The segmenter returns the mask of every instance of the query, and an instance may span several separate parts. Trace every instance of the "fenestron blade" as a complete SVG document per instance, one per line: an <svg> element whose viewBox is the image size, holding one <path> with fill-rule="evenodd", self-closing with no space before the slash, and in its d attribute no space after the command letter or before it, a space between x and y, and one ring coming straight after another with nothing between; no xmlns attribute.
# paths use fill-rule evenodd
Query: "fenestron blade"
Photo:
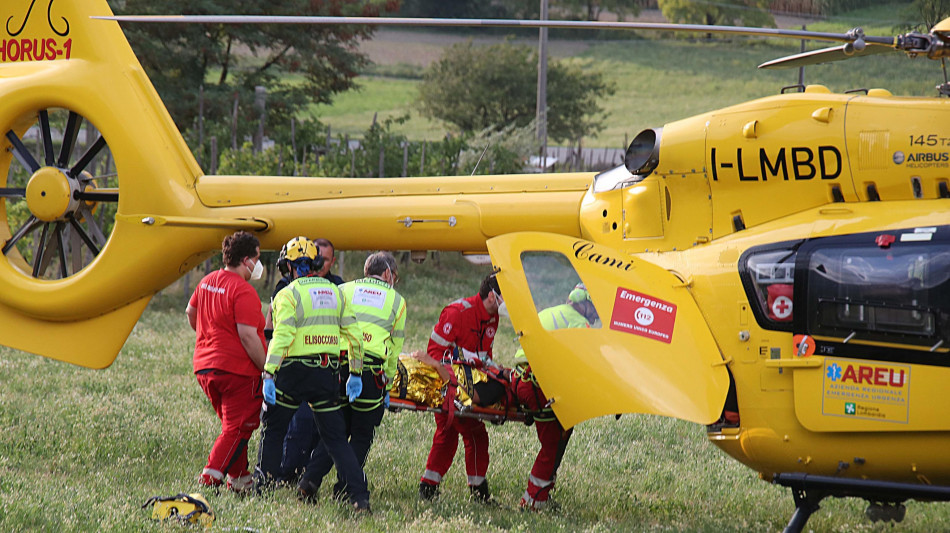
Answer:
<svg viewBox="0 0 950 533"><path fill-rule="evenodd" d="M869 44L861 51L854 50L848 53L848 44L811 51L784 57L766 62L757 67L761 69L777 69L792 68L830 62L839 61L851 58L893 52L897 50L887 46Z"/></svg>
<svg viewBox="0 0 950 533"><path fill-rule="evenodd" d="M389 26L466 27L503 27L632 30L665 31L775 37L790 37L802 39L848 42L855 40L855 35L847 33L832 33L785 29L685 24L631 22L494 19L448 19L432 18L289 16L204 15L203 15L125 15L91 18L124 22L226 24L297 24L328 25L333 24ZM863 37L867 40L884 44L892 42L892 37Z"/></svg>

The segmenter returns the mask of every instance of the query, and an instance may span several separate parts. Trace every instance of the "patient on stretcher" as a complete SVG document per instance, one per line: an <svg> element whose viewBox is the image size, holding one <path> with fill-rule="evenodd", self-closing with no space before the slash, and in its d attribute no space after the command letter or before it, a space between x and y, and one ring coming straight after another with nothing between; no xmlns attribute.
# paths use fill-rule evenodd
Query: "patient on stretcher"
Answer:
<svg viewBox="0 0 950 533"><path fill-rule="evenodd" d="M442 407L445 386L452 379L448 369L423 351L417 351L410 354L400 354L397 372L391 392L393 398L406 399L431 407ZM457 391L457 401L464 406L475 406L503 411L515 408L515 403L507 385L510 370L501 368L487 368L483 370L466 365L453 364L452 368L458 384Z"/></svg>

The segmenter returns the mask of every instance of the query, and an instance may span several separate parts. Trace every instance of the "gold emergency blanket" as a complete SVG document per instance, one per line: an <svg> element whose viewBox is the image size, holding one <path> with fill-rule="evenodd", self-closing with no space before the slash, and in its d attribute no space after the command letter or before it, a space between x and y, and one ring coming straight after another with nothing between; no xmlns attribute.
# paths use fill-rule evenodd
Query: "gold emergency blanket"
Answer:
<svg viewBox="0 0 950 533"><path fill-rule="evenodd" d="M456 376L458 384L457 395L458 400L462 405L471 406L474 393L474 388L476 384L486 382L489 380L485 373L477 369L460 365L453 365L453 370Z"/></svg>
<svg viewBox="0 0 950 533"><path fill-rule="evenodd" d="M397 365L397 371L390 394L395 398L410 400L417 403L431 407L441 407L443 402L445 383L435 368L417 360L408 354L400 354ZM471 407L475 385L491 380L483 371L463 365L452 365L458 383L457 394L457 399L460 404ZM501 410L506 408L504 401L500 401L486 408Z"/></svg>
<svg viewBox="0 0 950 533"><path fill-rule="evenodd" d="M402 399L410 400L414 402L432 407L440 407L442 403L444 382L439 375L436 369L419 361L407 354L400 354L397 365L397 371L391 391L392 396Z"/></svg>

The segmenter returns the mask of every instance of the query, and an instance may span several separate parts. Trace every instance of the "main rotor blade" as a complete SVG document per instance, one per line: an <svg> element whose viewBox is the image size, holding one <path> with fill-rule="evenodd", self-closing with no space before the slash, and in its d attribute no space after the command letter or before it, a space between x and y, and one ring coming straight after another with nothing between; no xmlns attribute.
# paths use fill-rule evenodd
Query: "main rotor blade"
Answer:
<svg viewBox="0 0 950 533"><path fill-rule="evenodd" d="M123 22L226 24L283 24L403 26L448 27L500 27L594 29L668 31L774 37L787 37L801 39L851 42L862 36L868 42L893 45L894 37L868 37L853 30L845 34L785 29L687 24L629 22L540 20L494 19L407 18L296 16L195 15L194 15L125 15L121 16L95 16L90 18Z"/></svg>
<svg viewBox="0 0 950 533"><path fill-rule="evenodd" d="M849 44L811 51L784 57L766 62L757 67L761 69L777 69L792 68L844 60L857 57L873 55L897 51L895 49L885 46L870 44L861 51L849 50Z"/></svg>

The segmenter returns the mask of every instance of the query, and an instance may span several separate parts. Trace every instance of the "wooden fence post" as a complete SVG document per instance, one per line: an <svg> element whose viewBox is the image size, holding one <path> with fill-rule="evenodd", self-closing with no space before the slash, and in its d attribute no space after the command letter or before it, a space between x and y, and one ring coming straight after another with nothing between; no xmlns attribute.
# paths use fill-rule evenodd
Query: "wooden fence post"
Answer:
<svg viewBox="0 0 950 533"><path fill-rule="evenodd" d="M264 129L266 114L266 88L263 86L255 86L255 108L260 112L259 119L258 128L253 140L253 149L255 154L259 154L263 148Z"/></svg>
<svg viewBox="0 0 950 533"><path fill-rule="evenodd" d="M237 150L238 147L237 142L237 123L238 117L239 97L236 91L234 95L234 100L232 113L232 117L231 132L232 150Z"/></svg>
<svg viewBox="0 0 950 533"><path fill-rule="evenodd" d="M201 154L204 148L204 131L203 127L204 117L204 93L203 84L199 86L199 104L198 127L198 163L200 167L202 164L202 159Z"/></svg>
<svg viewBox="0 0 950 533"><path fill-rule="evenodd" d="M296 149L295 134L295 120L292 116L291 121L291 141L293 157L294 164L294 168L293 175L296 176L298 175L298 162Z"/></svg>
<svg viewBox="0 0 950 533"><path fill-rule="evenodd" d="M420 175L423 176L425 175L425 169L424 171L425 163L425 156L427 141L423 141L421 152L420 163Z"/></svg>
<svg viewBox="0 0 950 533"><path fill-rule="evenodd" d="M410 145L406 141L403 145L403 161L402 172L401 177L407 177L408 153L408 146Z"/></svg>
<svg viewBox="0 0 950 533"><path fill-rule="evenodd" d="M218 160L218 151L217 140L216 136L212 136L210 140L210 159L209 170L212 175L217 174Z"/></svg>
<svg viewBox="0 0 950 533"><path fill-rule="evenodd" d="M384 161L385 157L385 151L384 144L380 143L379 162L379 173L378 177L382 178L385 177Z"/></svg>

